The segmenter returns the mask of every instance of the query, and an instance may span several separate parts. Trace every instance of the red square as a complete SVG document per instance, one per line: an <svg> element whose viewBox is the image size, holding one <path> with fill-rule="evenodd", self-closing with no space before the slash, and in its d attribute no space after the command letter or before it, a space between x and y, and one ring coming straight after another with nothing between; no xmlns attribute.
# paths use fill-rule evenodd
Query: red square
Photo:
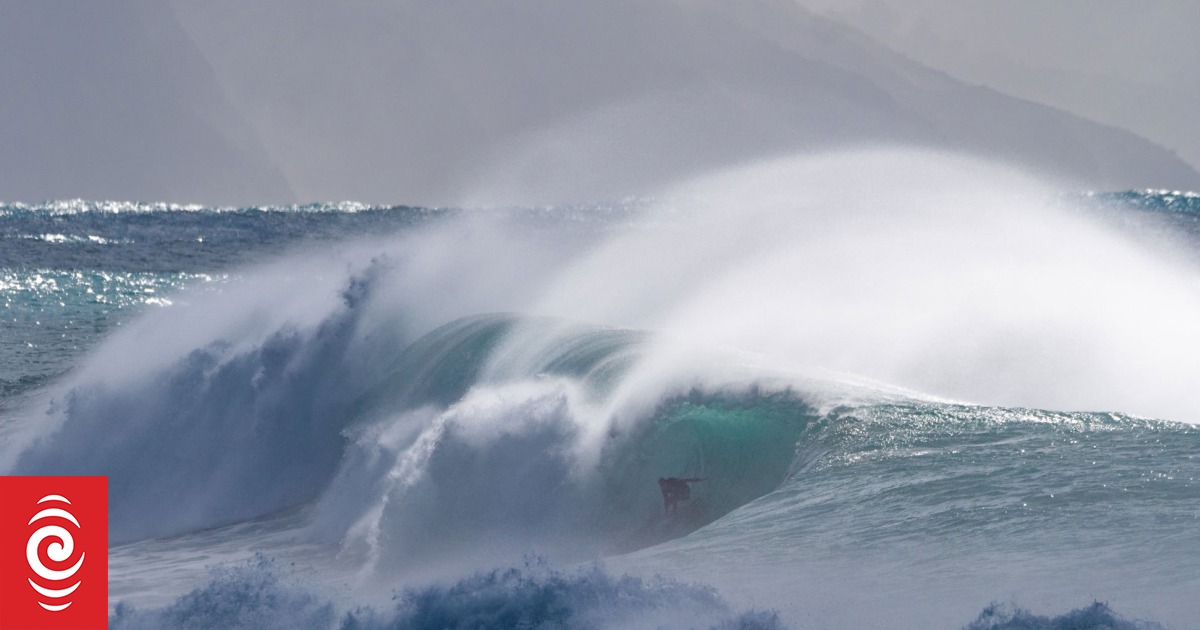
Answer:
<svg viewBox="0 0 1200 630"><path fill-rule="evenodd" d="M108 486L106 477L0 477L0 630L90 630L107 627L108 573Z"/></svg>

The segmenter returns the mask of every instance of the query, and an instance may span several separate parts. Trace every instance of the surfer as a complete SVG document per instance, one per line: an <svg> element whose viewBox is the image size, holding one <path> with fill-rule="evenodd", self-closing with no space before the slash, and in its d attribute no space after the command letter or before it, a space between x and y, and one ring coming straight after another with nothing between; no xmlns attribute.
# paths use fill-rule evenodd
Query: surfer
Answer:
<svg viewBox="0 0 1200 630"><path fill-rule="evenodd" d="M669 514L676 510L677 504L690 499L691 493L689 484L705 480L701 478L679 478L671 477L669 478L659 478L658 483L663 496L665 513Z"/></svg>

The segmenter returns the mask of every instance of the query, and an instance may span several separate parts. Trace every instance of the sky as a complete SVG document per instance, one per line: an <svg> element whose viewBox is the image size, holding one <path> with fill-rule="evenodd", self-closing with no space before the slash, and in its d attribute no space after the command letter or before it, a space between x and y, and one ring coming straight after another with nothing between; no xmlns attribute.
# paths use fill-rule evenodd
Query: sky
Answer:
<svg viewBox="0 0 1200 630"><path fill-rule="evenodd" d="M75 198L239 205L350 200L384 204L451 205L553 204L650 195L697 174L773 157L871 145L927 147L985 156L1084 188L1200 188L1200 146L1187 114L1195 110L1195 45L1179 24L1194 24L1194 4L1149 4L1144 12L1116 2L1007 3L789 0L607 0L603 2L420 0L254 0L119 0L103 3L0 1L0 34L13 52L0 61L0 199L7 202Z"/></svg>

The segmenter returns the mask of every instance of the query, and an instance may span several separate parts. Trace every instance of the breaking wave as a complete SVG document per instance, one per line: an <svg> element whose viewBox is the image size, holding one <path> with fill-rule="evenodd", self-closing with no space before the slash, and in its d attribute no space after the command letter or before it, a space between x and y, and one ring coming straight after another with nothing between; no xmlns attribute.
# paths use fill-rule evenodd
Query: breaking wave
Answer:
<svg viewBox="0 0 1200 630"><path fill-rule="evenodd" d="M968 550L994 539L1012 557L1035 531L1047 548L1071 550L1064 525L1120 507L1148 540L1175 540L1195 491L1188 453L1198 436L1192 427L1130 416L1200 421L1194 387L1200 304L1194 267L1168 243L1159 250L1072 207L1017 174L945 156L866 153L760 164L695 183L587 224L571 211L424 214L392 209L203 212L178 208L14 209L36 234L65 233L33 225L56 217L83 223L173 214L232 229L229 248L196 264L219 266L260 235L254 225L303 232L305 221L378 216L389 230L332 230L338 246L308 249L238 272L119 327L70 371L1 386L20 395L20 408L1 419L0 469L8 474L103 475L109 477L112 542L134 543L287 514L295 516L297 544L314 542L370 575L446 580L531 602L601 591L618 598L668 593L703 609L696 591L597 574L584 579L553 572L472 573L538 552L557 566L637 549L668 555L705 542L771 556L782 529L799 549L859 550L900 541L959 541ZM235 615L272 605L298 626L340 623L344 612L320 597L237 572L162 611L117 612L118 622L134 624L228 600L250 602L199 624L249 624ZM105 241L16 239L36 257L74 248L134 248L121 265L162 247L105 233ZM657 477L698 477L693 500L666 519ZM454 586L411 595L439 615L458 609ZM418 613L377 609L349 618L391 627ZM1040 623L1038 617L996 614L977 623ZM742 619L719 606L697 626ZM1013 445L1054 456L1027 461ZM978 480L987 478L995 494L981 500ZM1162 458L1143 471L1146 452ZM1124 523L1107 515L1082 522Z"/></svg>

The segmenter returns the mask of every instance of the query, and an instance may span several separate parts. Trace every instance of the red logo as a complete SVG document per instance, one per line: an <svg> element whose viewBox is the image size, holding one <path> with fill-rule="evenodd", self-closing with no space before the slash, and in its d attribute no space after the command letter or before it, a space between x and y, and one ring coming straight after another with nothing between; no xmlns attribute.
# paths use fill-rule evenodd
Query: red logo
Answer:
<svg viewBox="0 0 1200 630"><path fill-rule="evenodd" d="M88 630L106 627L108 591L108 490L106 477L0 477L0 630Z"/></svg>

